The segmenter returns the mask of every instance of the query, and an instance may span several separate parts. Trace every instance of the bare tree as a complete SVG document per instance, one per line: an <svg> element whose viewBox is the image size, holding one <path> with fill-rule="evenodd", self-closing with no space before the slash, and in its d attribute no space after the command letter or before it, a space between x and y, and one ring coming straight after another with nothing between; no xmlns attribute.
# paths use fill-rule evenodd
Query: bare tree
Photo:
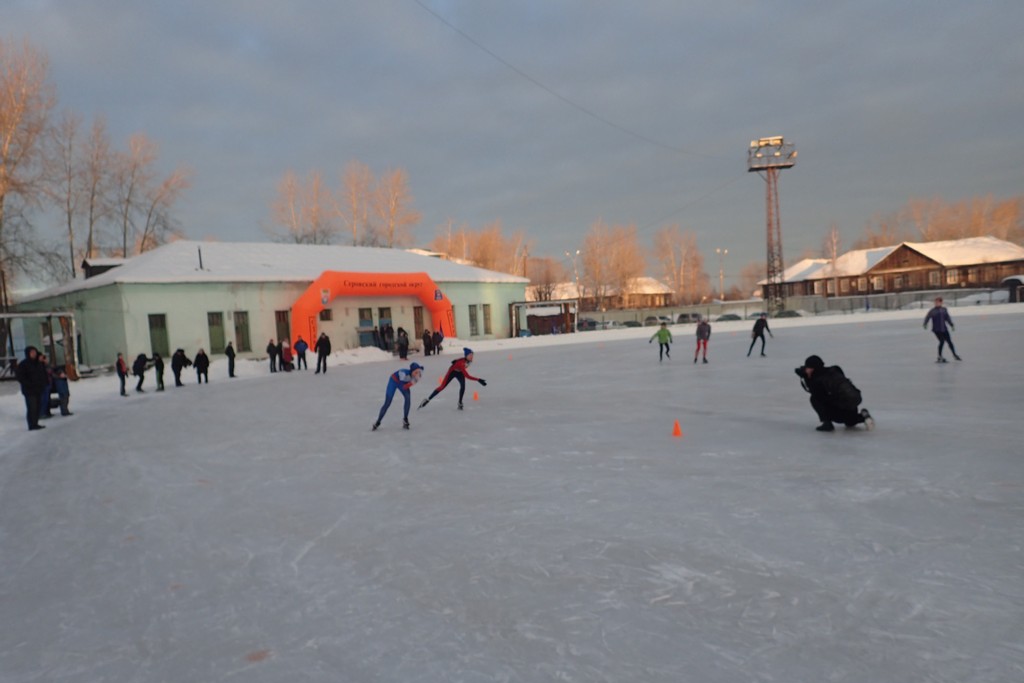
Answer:
<svg viewBox="0 0 1024 683"><path fill-rule="evenodd" d="M662 276L674 290L678 302L694 303L699 302L710 292L710 279L704 270L703 257L697 245L696 235L691 231L683 231L677 224L660 229L654 236L654 253L661 266Z"/></svg>
<svg viewBox="0 0 1024 683"><path fill-rule="evenodd" d="M370 218L373 193L375 183L373 174L369 167L358 161L352 161L347 165L342 178L342 190L335 204L335 211L351 234L353 246L367 243L371 240L372 228Z"/></svg>
<svg viewBox="0 0 1024 683"><path fill-rule="evenodd" d="M135 227L133 223L134 213L140 203L140 195L144 194L152 179L152 169L157 157L157 146L143 134L138 133L129 137L128 152L116 154L115 176L117 189L118 216L120 227L122 257L127 258L129 254L129 243L133 242Z"/></svg>
<svg viewBox="0 0 1024 683"><path fill-rule="evenodd" d="M297 243L302 243L302 192L299 181L294 171L289 168L278 183L277 190L277 197L271 206L272 219L275 224L284 228L284 235L277 233L276 236Z"/></svg>
<svg viewBox="0 0 1024 683"><path fill-rule="evenodd" d="M1024 244L1024 196L1019 195L999 202L991 195L973 197L950 203L939 196L927 199L911 198L905 206L896 211L876 216L866 225L862 238L855 244L856 249L895 245L903 241L926 241L947 240L989 235L1002 239Z"/></svg>
<svg viewBox="0 0 1024 683"><path fill-rule="evenodd" d="M377 239L383 246L390 247L407 245L412 242L411 227L419 222L421 215L412 208L413 198L409 190L406 173L402 168L384 174L378 182L373 197L374 214L378 220L377 229Z"/></svg>
<svg viewBox="0 0 1024 683"><path fill-rule="evenodd" d="M750 297L760 288L758 283L766 277L766 267L764 262L755 260L748 263L741 269L739 279L742 292L742 298L746 299Z"/></svg>
<svg viewBox="0 0 1024 683"><path fill-rule="evenodd" d="M628 305L629 296L635 280L644 274L646 267L646 261L643 250L637 238L637 230L635 225L623 226L616 225L612 227L609 259L610 281L614 290L619 294L621 306Z"/></svg>
<svg viewBox="0 0 1024 683"><path fill-rule="evenodd" d="M539 301L548 301L552 300L557 285L567 279L567 274L561 263L550 257L535 257L527 259L527 274Z"/></svg>
<svg viewBox="0 0 1024 683"><path fill-rule="evenodd" d="M611 259L614 238L612 228L599 218L591 227L584 240L580 255L580 261L583 272L580 284L580 298L594 298L596 308L605 308L606 299L612 294L614 287Z"/></svg>
<svg viewBox="0 0 1024 683"><path fill-rule="evenodd" d="M180 232L173 220L171 213L172 206L180 196L190 185L189 172L182 169L176 169L159 184L147 189L145 193L141 223L136 242L136 252L140 253L150 250L179 236Z"/></svg>
<svg viewBox="0 0 1024 683"><path fill-rule="evenodd" d="M68 259L66 270L73 279L77 274L76 225L82 200L81 187L80 140L81 118L72 111L68 110L64 112L59 122L53 129L49 139L51 148L48 161L49 169L47 173L49 182L47 192L52 202L60 207L67 236Z"/></svg>
<svg viewBox="0 0 1024 683"><path fill-rule="evenodd" d="M7 288L17 275L29 267L35 254L34 237L27 221L26 209L38 202L44 190L43 177L45 155L44 138L55 101L54 90L47 77L47 60L27 43L18 46L0 41L0 289L0 307L7 304Z"/></svg>
<svg viewBox="0 0 1024 683"><path fill-rule="evenodd" d="M301 244L331 244L338 233L338 226L335 219L338 214L336 201L329 189L325 186L321 172L317 170L311 171L304 182L300 181L294 171L288 170L278 185L278 197L272 205L272 216L275 223L284 229L284 233L277 233L276 237L288 241Z"/></svg>
<svg viewBox="0 0 1024 683"><path fill-rule="evenodd" d="M85 148L80 180L82 187L86 227L86 235L85 257L90 258L95 256L99 248L101 224L111 215L115 203L113 195L114 183L114 166L116 158L111 149L105 121L102 117L97 117L93 122Z"/></svg>

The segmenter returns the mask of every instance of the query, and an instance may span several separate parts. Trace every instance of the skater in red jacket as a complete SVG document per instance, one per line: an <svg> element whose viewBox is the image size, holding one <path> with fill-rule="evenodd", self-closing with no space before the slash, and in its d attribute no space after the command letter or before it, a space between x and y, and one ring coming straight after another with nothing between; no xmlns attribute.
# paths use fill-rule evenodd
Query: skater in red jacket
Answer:
<svg viewBox="0 0 1024 683"><path fill-rule="evenodd" d="M465 392L465 380L470 379L479 382L482 386L486 386L486 380L472 376L468 371L468 366L472 363L474 355L472 350L468 348L463 348L464 356L452 362L449 369L439 386L425 399L421 403L418 407L419 410L424 407L438 394L445 389L453 379L458 381L460 385L458 409L463 410L463 400Z"/></svg>

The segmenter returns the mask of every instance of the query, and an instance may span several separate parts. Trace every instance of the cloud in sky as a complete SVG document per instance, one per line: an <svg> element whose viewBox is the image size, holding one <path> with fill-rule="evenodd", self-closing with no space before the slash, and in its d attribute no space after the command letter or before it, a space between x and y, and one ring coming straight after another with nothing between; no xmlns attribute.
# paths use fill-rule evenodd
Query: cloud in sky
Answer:
<svg viewBox="0 0 1024 683"><path fill-rule="evenodd" d="M578 247L594 220L637 224L646 243L657 228L673 222L695 231L706 254L717 246L730 248L729 273L764 255L764 183L746 170L746 146L752 138L781 133L798 146L800 163L780 176L780 204L786 256L819 247L830 223L837 223L848 245L873 215L896 210L911 197L1008 196L1021 193L1024 42L1019 39L1024 4L1014 0L980 3L892 2L586 2L422 0L422 4L509 64L512 70L412 0L286 3L257 1L134 3L117 0L18 0L4 10L2 33L7 40L24 38L47 53L62 108L106 117L115 142L141 130L161 145L161 162L169 169L183 163L196 172L178 214L189 237L263 240L276 184L286 169L321 169L333 180L355 158L379 172L404 166L423 220L415 234L425 244L448 219L476 228L499 219L507 230L522 229L536 241L536 253L559 254Z"/></svg>

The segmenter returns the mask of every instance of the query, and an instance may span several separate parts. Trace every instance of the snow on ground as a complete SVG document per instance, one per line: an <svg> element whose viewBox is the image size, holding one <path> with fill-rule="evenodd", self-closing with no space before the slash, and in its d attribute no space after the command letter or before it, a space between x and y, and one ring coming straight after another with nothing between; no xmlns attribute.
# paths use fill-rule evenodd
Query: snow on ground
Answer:
<svg viewBox="0 0 1024 683"><path fill-rule="evenodd" d="M752 321L714 324L709 365L692 365L693 326L675 326L674 360L659 365L651 328L479 343L473 368L490 386L468 385L466 411L456 412L456 384L412 417L413 430L400 430L400 400L375 434L369 431L395 363L376 351L340 353L326 376L303 373L268 375L262 363L239 363L240 379L228 380L222 363L214 363L209 386L194 385L120 399L112 376L73 384L72 417L47 420L44 432L25 432L19 396L0 396L0 678L6 683L84 681L565 681L1004 682L1024 679L1024 472L1021 413L1023 306L952 310L962 363L934 364L935 339L921 329L919 312L772 321L767 358L745 357ZM879 428L821 434L793 370L811 352L842 366L863 392ZM417 404L455 356L422 359L428 378L412 392ZM677 419L685 435L670 435Z"/></svg>

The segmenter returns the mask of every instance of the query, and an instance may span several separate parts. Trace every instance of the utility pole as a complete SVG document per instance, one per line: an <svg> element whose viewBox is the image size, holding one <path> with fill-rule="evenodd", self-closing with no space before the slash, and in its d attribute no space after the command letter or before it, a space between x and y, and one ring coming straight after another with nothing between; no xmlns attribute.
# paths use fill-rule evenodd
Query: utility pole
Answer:
<svg viewBox="0 0 1024 683"><path fill-rule="evenodd" d="M795 166L797 153L792 143L785 143L782 136L773 136L751 141L748 151L748 172L758 172L766 182L767 275L764 291L764 300L768 311L778 312L785 308L785 294L783 285L784 263L783 259L777 182L779 171Z"/></svg>

